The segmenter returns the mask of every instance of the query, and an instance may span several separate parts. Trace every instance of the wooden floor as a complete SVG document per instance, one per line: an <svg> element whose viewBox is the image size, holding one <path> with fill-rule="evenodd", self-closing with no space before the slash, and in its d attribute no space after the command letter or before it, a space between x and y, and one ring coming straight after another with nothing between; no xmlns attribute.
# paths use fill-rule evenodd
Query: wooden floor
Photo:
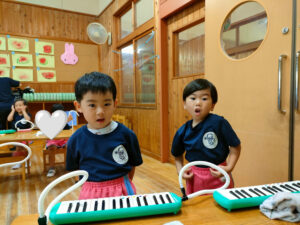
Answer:
<svg viewBox="0 0 300 225"><path fill-rule="evenodd" d="M34 214L38 213L37 208L38 199L40 194L49 183L58 177L66 173L63 167L57 167L57 174L52 178L47 178L45 173L43 171L42 154L41 150L44 144L43 142L36 142L29 146L32 148L33 154L31 158L31 175L23 182L21 178L21 172L17 170L12 171L10 167L0 168L0 201L1 205L0 216L0 225L10 225L13 220L19 215ZM149 193L166 191L173 192L180 195L178 180L176 170L174 165L160 162L147 156L143 155L144 164L136 168L135 176L133 181L137 189L137 193ZM51 191L45 202L45 208L59 194L74 183L74 180L70 179L58 185ZM79 189L77 189L62 200L74 200L78 199Z"/></svg>

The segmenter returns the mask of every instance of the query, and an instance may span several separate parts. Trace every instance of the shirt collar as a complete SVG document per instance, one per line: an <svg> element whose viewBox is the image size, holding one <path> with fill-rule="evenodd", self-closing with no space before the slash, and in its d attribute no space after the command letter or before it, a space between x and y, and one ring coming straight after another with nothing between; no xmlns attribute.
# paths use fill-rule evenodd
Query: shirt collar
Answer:
<svg viewBox="0 0 300 225"><path fill-rule="evenodd" d="M92 129L88 128L88 130L94 134L98 135L102 135L107 134L112 132L118 127L118 123L114 121L110 121L112 122L107 126L103 128L99 129Z"/></svg>

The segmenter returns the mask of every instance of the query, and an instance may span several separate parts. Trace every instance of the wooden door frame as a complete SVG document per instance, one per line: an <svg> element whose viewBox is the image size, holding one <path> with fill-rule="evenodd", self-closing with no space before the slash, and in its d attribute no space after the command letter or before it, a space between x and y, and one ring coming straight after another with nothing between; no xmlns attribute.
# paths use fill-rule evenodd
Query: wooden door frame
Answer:
<svg viewBox="0 0 300 225"><path fill-rule="evenodd" d="M159 108L160 110L160 120L161 124L160 129L160 142L161 162L169 162L169 133L168 108L169 104L168 93L169 88L168 87L168 49L165 44L167 43L168 39L168 35L167 18L178 11L189 6L197 0L178 0L174 1L170 0L169 1L165 0L160 0L159 7L159 25L158 29L159 39L159 50L158 50L160 57L159 63L160 77L159 76L160 104Z"/></svg>

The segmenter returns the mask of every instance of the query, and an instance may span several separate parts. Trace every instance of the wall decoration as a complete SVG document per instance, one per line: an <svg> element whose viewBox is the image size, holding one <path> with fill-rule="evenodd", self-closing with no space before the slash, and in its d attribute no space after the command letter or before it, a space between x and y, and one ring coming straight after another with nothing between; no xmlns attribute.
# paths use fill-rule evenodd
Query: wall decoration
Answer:
<svg viewBox="0 0 300 225"><path fill-rule="evenodd" d="M4 37L0 37L0 50L4 50L2 51L6 50L6 38Z"/></svg>
<svg viewBox="0 0 300 225"><path fill-rule="evenodd" d="M10 68L4 67L0 67L0 77L10 77Z"/></svg>
<svg viewBox="0 0 300 225"><path fill-rule="evenodd" d="M37 81L40 82L56 82L56 71L54 70L38 70L37 73Z"/></svg>
<svg viewBox="0 0 300 225"><path fill-rule="evenodd" d="M55 60L54 56L44 55L37 55L36 58L36 65L37 67L41 67L54 68L55 66Z"/></svg>
<svg viewBox="0 0 300 225"><path fill-rule="evenodd" d="M0 66L6 67L10 67L10 59L9 54L0 54Z"/></svg>
<svg viewBox="0 0 300 225"><path fill-rule="evenodd" d="M74 51L74 45L72 44L65 43L65 52L61 55L61 59L63 63L68 64L69 64L73 65L77 63L78 59L78 58Z"/></svg>
<svg viewBox="0 0 300 225"><path fill-rule="evenodd" d="M29 41L27 39L13 38L8 38L8 50L13 51L29 52Z"/></svg>
<svg viewBox="0 0 300 225"><path fill-rule="evenodd" d="M35 47L35 52L41 54L45 54L54 55L54 44L49 42L44 42L38 41L36 38Z"/></svg>
<svg viewBox="0 0 300 225"><path fill-rule="evenodd" d="M12 64L13 66L17 66L32 67L33 66L33 62L32 55L30 54L13 54L12 57Z"/></svg>
<svg viewBox="0 0 300 225"><path fill-rule="evenodd" d="M20 81L33 81L33 69L21 69L17 68L19 69L13 69L13 79Z"/></svg>

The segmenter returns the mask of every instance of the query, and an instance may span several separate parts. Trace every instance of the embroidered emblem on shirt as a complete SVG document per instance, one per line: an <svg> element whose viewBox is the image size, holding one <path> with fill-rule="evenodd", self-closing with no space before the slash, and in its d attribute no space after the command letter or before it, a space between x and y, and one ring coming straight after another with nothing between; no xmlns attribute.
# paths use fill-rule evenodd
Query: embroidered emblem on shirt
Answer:
<svg viewBox="0 0 300 225"><path fill-rule="evenodd" d="M123 164L127 163L128 159L128 155L126 150L124 146L122 145L120 145L114 149L112 155L114 160L119 164Z"/></svg>
<svg viewBox="0 0 300 225"><path fill-rule="evenodd" d="M204 134L203 139L203 144L206 148L213 149L217 146L218 142L218 139L215 133L213 132L208 132Z"/></svg>

